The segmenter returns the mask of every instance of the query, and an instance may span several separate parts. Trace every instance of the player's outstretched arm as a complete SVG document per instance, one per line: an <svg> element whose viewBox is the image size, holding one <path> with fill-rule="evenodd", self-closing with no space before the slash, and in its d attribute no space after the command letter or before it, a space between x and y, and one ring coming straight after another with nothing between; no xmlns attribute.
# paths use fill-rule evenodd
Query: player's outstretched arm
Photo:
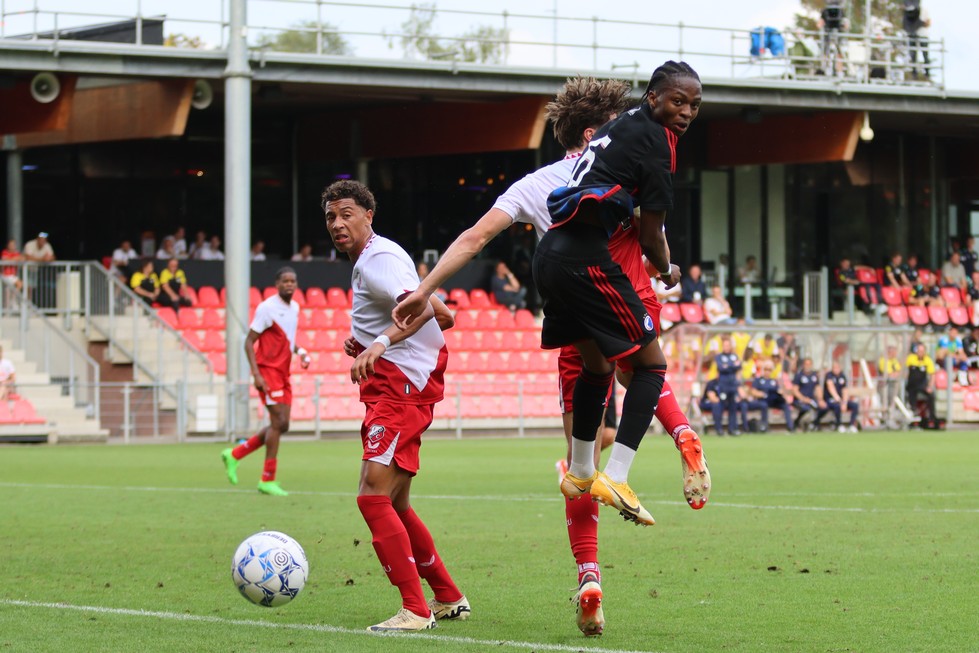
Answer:
<svg viewBox="0 0 979 653"><path fill-rule="evenodd" d="M497 235L510 226L512 221L509 215L499 209L493 208L481 217L477 223L462 233L447 249L426 278L422 280L417 290L410 293L399 302L392 312L392 319L399 328L404 329L423 313L431 295L452 276L458 272Z"/></svg>

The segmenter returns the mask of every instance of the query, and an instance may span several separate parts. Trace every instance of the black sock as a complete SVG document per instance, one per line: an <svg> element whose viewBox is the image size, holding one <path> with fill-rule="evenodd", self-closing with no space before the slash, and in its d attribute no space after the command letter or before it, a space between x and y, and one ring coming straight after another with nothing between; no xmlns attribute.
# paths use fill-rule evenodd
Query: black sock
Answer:
<svg viewBox="0 0 979 653"><path fill-rule="evenodd" d="M578 377L573 393L573 410L572 433L573 438L583 441L590 442L595 441L598 429L602 421L606 399L613 376L612 371L605 375L597 375L583 368Z"/></svg>
<svg viewBox="0 0 979 653"><path fill-rule="evenodd" d="M666 366L654 366L647 368L636 368L623 400L621 416L615 442L635 450L637 450L652 420L665 379Z"/></svg>

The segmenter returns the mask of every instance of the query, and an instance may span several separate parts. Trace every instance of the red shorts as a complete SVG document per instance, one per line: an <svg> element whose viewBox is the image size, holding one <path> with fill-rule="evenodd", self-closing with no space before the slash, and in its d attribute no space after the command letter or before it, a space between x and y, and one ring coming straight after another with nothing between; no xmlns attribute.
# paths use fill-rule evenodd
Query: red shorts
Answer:
<svg viewBox="0 0 979 653"><path fill-rule="evenodd" d="M574 386L582 367L581 359L574 346L560 348L558 363L559 398L561 413L567 413L573 412L573 400ZM651 297L642 296L643 303L652 319L656 333L660 334L660 316L662 305L655 296ZM626 358L616 360L616 365L625 372L632 372L631 365ZM611 396L611 386L609 394Z"/></svg>
<svg viewBox="0 0 979 653"><path fill-rule="evenodd" d="M361 430L361 435L364 452L362 460L375 462L388 466L393 461L402 469L413 475L419 470L419 452L422 435L432 423L434 404L404 404L380 401L375 403L366 404L366 414Z"/></svg>
<svg viewBox="0 0 979 653"><path fill-rule="evenodd" d="M260 366L259 370L266 383L269 392L259 391L260 397L265 405L281 404L291 407L292 397L290 378L289 373L284 373L277 368Z"/></svg>

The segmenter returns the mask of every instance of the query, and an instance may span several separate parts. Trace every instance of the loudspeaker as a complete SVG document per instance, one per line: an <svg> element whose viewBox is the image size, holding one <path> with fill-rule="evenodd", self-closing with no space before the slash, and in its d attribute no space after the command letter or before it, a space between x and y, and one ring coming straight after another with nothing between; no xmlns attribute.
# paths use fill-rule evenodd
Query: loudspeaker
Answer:
<svg viewBox="0 0 979 653"><path fill-rule="evenodd" d="M34 100L40 103L49 103L53 101L58 97L61 87L60 82L54 74L46 72L36 74L32 79L30 85L30 93Z"/></svg>
<svg viewBox="0 0 979 653"><path fill-rule="evenodd" d="M214 96L212 87L207 81L201 80L197 80L194 85L192 97L192 104L193 108L201 110L205 109L212 104Z"/></svg>

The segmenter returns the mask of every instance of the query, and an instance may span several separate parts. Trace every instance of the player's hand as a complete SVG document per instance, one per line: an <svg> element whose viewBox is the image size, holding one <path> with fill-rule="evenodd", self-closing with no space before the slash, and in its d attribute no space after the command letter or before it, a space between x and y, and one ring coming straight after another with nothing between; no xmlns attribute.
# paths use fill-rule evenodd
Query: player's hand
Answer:
<svg viewBox="0 0 979 653"><path fill-rule="evenodd" d="M379 359L386 349L382 343L373 343L356 358L351 368L351 379L353 383L360 384L374 374L374 364Z"/></svg>
<svg viewBox="0 0 979 653"><path fill-rule="evenodd" d="M304 354L300 357L300 362L302 370L308 369L311 363L311 358L308 353Z"/></svg>
<svg viewBox="0 0 979 653"><path fill-rule="evenodd" d="M261 374L254 375L254 385L257 390L263 393L267 393L268 386L264 378Z"/></svg>
<svg viewBox="0 0 979 653"><path fill-rule="evenodd" d="M392 320L397 327L402 330L406 330L410 324L424 312L429 303L429 295L416 289L405 296L392 311Z"/></svg>
<svg viewBox="0 0 979 653"><path fill-rule="evenodd" d="M345 354L351 357L357 357L356 348L357 343L352 335L343 341L343 350Z"/></svg>
<svg viewBox="0 0 979 653"><path fill-rule="evenodd" d="M665 275L660 274L660 278L663 282L666 288L668 289L673 287L679 283L681 278L681 271L679 266L675 264L671 264L669 274Z"/></svg>

